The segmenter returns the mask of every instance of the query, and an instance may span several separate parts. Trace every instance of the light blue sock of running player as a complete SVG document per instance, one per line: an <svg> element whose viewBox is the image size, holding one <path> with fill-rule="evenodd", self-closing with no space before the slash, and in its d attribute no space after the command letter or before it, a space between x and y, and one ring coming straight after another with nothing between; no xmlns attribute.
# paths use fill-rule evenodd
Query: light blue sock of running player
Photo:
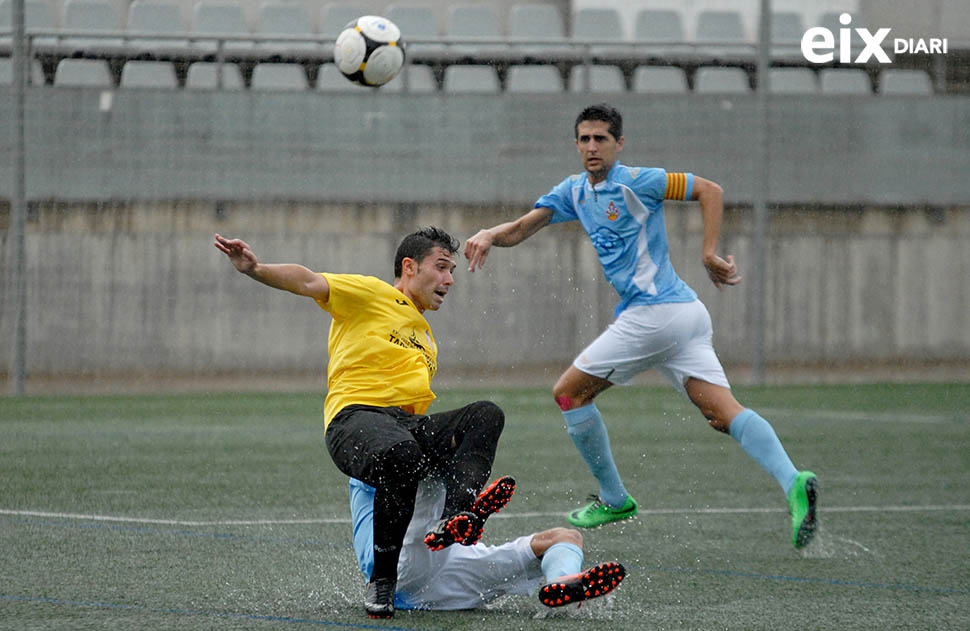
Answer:
<svg viewBox="0 0 970 631"><path fill-rule="evenodd" d="M581 569L584 556L581 548L573 544L565 542L561 542L551 545L542 557L541 568L546 581L550 583L561 577L579 573Z"/></svg>
<svg viewBox="0 0 970 631"><path fill-rule="evenodd" d="M752 410L746 408L732 420L729 429L730 435L738 441L745 452L757 462L776 479L783 489L787 496L798 473L772 427L770 423Z"/></svg>
<svg viewBox="0 0 970 631"><path fill-rule="evenodd" d="M573 442L586 462L591 472L600 485L599 497L608 505L620 509L626 501L628 495L617 470L612 454L608 434L599 411L593 403L579 408L564 411L563 416L567 425L567 430Z"/></svg>

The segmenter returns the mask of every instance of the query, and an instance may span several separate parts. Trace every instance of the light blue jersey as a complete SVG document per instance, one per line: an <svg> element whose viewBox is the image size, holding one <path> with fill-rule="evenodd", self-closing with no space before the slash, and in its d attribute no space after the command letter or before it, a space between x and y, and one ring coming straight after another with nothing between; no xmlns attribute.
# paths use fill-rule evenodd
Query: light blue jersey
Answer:
<svg viewBox="0 0 970 631"><path fill-rule="evenodd" d="M664 169L627 167L618 163L609 172L605 180L593 186L588 181L586 173L570 176L537 201L535 207L545 207L554 211L551 223L579 220L590 237L598 255L607 279L620 295L621 300L615 311L616 316L629 306L694 301L698 296L676 273L669 259L667 236L662 201L666 199L690 199L694 175L689 173L667 174Z"/></svg>

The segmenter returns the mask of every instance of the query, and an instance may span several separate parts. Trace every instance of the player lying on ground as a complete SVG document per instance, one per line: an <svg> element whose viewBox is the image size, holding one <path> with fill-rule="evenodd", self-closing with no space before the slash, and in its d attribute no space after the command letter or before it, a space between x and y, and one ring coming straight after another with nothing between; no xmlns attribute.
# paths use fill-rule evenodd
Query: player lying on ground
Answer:
<svg viewBox="0 0 970 631"><path fill-rule="evenodd" d="M575 604L610 593L625 577L625 569L618 562L604 563L581 571L583 560L582 537L577 530L556 528L526 536L496 546L479 543L469 546L453 545L438 550L428 546L429 531L436 529L445 499L445 485L434 476L423 480L419 486L412 518L406 534L398 568L398 579L394 596L394 606L401 609L453 610L477 608L505 594L538 595L540 602L550 608ZM373 488L355 479L350 480L350 498L354 529L354 546L361 572L369 579L374 568L373 545L371 540L374 498ZM481 514L481 522L509 501L515 482L506 476L490 484L479 496L471 512Z"/></svg>
<svg viewBox="0 0 970 631"><path fill-rule="evenodd" d="M697 406L712 427L735 438L746 453L774 477L787 495L792 521L792 543L797 549L810 543L816 530L817 479L814 473L796 469L768 421L736 401L713 346L711 317L692 289L678 277L669 258L663 200L699 201L703 224L702 261L715 287L736 285L741 280L732 256L721 258L717 253L723 210L722 189L717 183L686 173L668 173L660 168L628 167L617 162L624 145L621 114L606 103L585 108L574 121L575 144L585 172L568 177L535 203L535 208L518 219L477 233L465 243L470 272L483 266L491 246L513 247L552 223L578 220L592 241L607 279L621 296L613 324L580 353L554 386L553 395L563 414L569 434L600 486L588 505L569 514L571 524L588 528L635 516L639 506L626 489L615 466L605 425L593 399L613 384L627 384L638 374L654 367Z"/></svg>

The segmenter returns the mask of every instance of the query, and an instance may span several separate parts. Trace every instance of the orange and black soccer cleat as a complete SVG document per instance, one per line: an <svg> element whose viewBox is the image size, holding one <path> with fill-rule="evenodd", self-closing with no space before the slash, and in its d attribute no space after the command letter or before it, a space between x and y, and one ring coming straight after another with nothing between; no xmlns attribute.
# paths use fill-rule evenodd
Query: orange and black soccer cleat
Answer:
<svg viewBox="0 0 970 631"><path fill-rule="evenodd" d="M485 519L497 512L506 505L514 493L516 482L511 476L504 476L490 483L478 496L469 511L464 511L439 521L423 540L429 549L437 551L455 543L468 546L476 544L482 537Z"/></svg>
<svg viewBox="0 0 970 631"><path fill-rule="evenodd" d="M580 602L608 594L618 586L625 576L625 569L621 564L614 562L599 564L580 573L561 577L550 583L541 586L539 592L539 599L541 603L549 607L558 607Z"/></svg>

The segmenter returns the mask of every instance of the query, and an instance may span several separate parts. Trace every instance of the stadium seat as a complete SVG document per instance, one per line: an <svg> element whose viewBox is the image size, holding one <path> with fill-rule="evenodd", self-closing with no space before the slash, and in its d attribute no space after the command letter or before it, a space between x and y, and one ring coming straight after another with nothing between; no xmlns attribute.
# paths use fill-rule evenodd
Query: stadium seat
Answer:
<svg viewBox="0 0 970 631"><path fill-rule="evenodd" d="M933 87L929 75L922 70L910 69L891 68L882 71L879 76L879 92L883 94L906 95L928 95L933 94Z"/></svg>
<svg viewBox="0 0 970 631"><path fill-rule="evenodd" d="M265 2L260 5L258 33L263 36L282 35L289 36L314 37L308 13L303 4L275 2ZM279 41L261 41L258 46L263 49L287 51L313 50L319 48L318 44L313 42Z"/></svg>
<svg viewBox="0 0 970 631"><path fill-rule="evenodd" d="M420 93L424 94L437 92L437 84L431 67L423 64L406 64L399 75L380 88L382 92L401 92L405 90L405 78L407 81L407 93ZM342 79L345 83L349 83L346 79Z"/></svg>
<svg viewBox="0 0 970 631"><path fill-rule="evenodd" d="M497 73L493 67L482 65L465 65L458 64L445 67L443 82L443 91L449 93L462 93L495 94L501 92L501 87Z"/></svg>
<svg viewBox="0 0 970 631"><path fill-rule="evenodd" d="M695 76L695 91L699 93L716 93L721 94L732 93L736 94L752 92L747 74L741 68L729 67L699 67Z"/></svg>
<svg viewBox="0 0 970 631"><path fill-rule="evenodd" d="M685 93L690 92L686 75L682 68L671 66L640 66L634 72L632 86L633 91L639 93Z"/></svg>
<svg viewBox="0 0 970 631"><path fill-rule="evenodd" d="M697 19L695 41L700 44L705 44L695 49L699 55L720 58L743 58L753 56L754 50L752 46L743 46L753 42L746 37L740 12L727 10L708 10L699 12Z"/></svg>
<svg viewBox="0 0 970 631"><path fill-rule="evenodd" d="M188 69L185 87L193 89L209 89L240 90L244 89L244 82L239 67L233 63L223 63L221 69L222 75L220 83L219 72L219 64L215 62L193 62Z"/></svg>
<svg viewBox="0 0 970 631"><path fill-rule="evenodd" d="M178 5L166 0L134 0L129 7L128 12L127 31L133 35L155 34L159 33L166 34L184 32ZM130 45L147 53L169 49L180 49L188 47L188 40L184 39L154 38L139 38L130 41Z"/></svg>
<svg viewBox="0 0 970 631"><path fill-rule="evenodd" d="M177 88L178 84L173 63L165 61L152 61L130 60L123 65L119 86L125 88Z"/></svg>
<svg viewBox="0 0 970 631"><path fill-rule="evenodd" d="M399 27L406 42L408 53L413 56L432 50L443 50L444 44L412 44L411 42L425 38L440 38L434 12L431 6L415 4L391 4L386 8L384 15Z"/></svg>
<svg viewBox="0 0 970 631"><path fill-rule="evenodd" d="M308 90L309 84L306 72L302 65L293 63L278 63L262 62L255 65L251 79L251 89L269 91L303 91Z"/></svg>
<svg viewBox="0 0 970 631"><path fill-rule="evenodd" d="M610 65L576 65L571 68L569 78L569 91L574 92L583 92L587 90L586 77L589 69L589 91L595 93L623 93L626 89L623 74L619 67Z"/></svg>
<svg viewBox="0 0 970 631"><path fill-rule="evenodd" d="M801 13L793 11L776 11L771 13L771 56L777 59L802 59L800 48L801 39L806 29L804 25ZM754 33L754 39L757 40L758 33Z"/></svg>
<svg viewBox="0 0 970 631"><path fill-rule="evenodd" d="M53 30L55 26L51 6L44 0L25 0L24 7L25 15L24 24L26 30ZM12 0L0 0L0 32L12 30ZM54 38L48 37L32 38L32 45L46 45L54 43ZM7 35L0 37L0 45L10 46L13 38Z"/></svg>
<svg viewBox="0 0 970 631"><path fill-rule="evenodd" d="M325 63L320 66L317 77L316 88L318 91L331 92L369 92L374 89L359 85L348 80L339 70L335 64L331 63ZM397 79L390 81L390 83L394 83Z"/></svg>
<svg viewBox="0 0 970 631"><path fill-rule="evenodd" d="M563 93L563 82L561 74L555 66L549 65L514 65L509 67L506 79L506 91L516 93Z"/></svg>
<svg viewBox="0 0 970 631"><path fill-rule="evenodd" d="M572 21L572 38L574 42L580 42L584 40L595 40L601 42L613 42L617 45L599 44L590 46L589 53L594 58L616 58L630 53L632 48L622 45L626 42L618 11L614 8L590 7L582 7L575 10Z"/></svg>
<svg viewBox="0 0 970 631"><path fill-rule="evenodd" d="M769 69L769 92L780 94L816 94L819 90L817 76L811 68L801 67L781 67Z"/></svg>
<svg viewBox="0 0 970 631"><path fill-rule="evenodd" d="M8 85L12 84L13 78L13 71L12 60L8 57L2 57L0 60L0 85ZM32 85L40 86L45 84L45 78L40 60L33 60L31 64L31 71L28 76L28 82Z"/></svg>
<svg viewBox="0 0 970 631"><path fill-rule="evenodd" d="M53 83L56 86L66 86L70 87L83 86L110 87L113 85L113 78L107 61L99 59L84 59L66 58L60 60L56 67Z"/></svg>
<svg viewBox="0 0 970 631"><path fill-rule="evenodd" d="M683 44L687 39L682 14L674 9L642 9L637 14L634 31L634 40L638 45L638 50L649 56L657 58L672 54L682 54L691 50Z"/></svg>
<svg viewBox="0 0 970 631"><path fill-rule="evenodd" d="M91 33L121 31L121 21L114 5L107 0L67 0L64 6L64 17L62 25L64 30L90 31ZM74 37L61 40L62 45L71 47L76 51L91 49L115 48L122 46L125 41L121 38L109 38L105 37L89 38Z"/></svg>
<svg viewBox="0 0 970 631"><path fill-rule="evenodd" d="M250 35L250 30L240 3L217 1L210 2L202 1L195 5L193 31L197 33L209 33L235 36ZM252 50L254 46L254 41L223 41L223 50L229 52L244 50ZM214 40L197 40L192 43L193 47L209 52L215 52L219 43Z"/></svg>
<svg viewBox="0 0 970 631"><path fill-rule="evenodd" d="M497 39L503 37L503 33L496 10L493 6L485 4L474 5L457 5L450 8L449 13L448 37L470 42L459 46L452 46L450 50L460 55L464 54L473 55L496 55L508 49L500 44L487 44L475 43L475 39Z"/></svg>
<svg viewBox="0 0 970 631"><path fill-rule="evenodd" d="M362 16L371 13L364 7L356 4L334 3L322 5L320 12L320 36L329 41L335 39L348 23Z"/></svg>
<svg viewBox="0 0 970 631"><path fill-rule="evenodd" d="M516 51L527 56L536 55L550 55L567 49L562 46L556 46L552 44L542 44L551 40L563 40L565 36L564 26L560 12L553 4L526 3L511 5L508 30L510 39L527 40L529 44L521 43L512 45Z"/></svg>
<svg viewBox="0 0 970 631"><path fill-rule="evenodd" d="M824 68L818 72L822 94L857 95L867 95L872 93L871 81L864 70L856 68Z"/></svg>

